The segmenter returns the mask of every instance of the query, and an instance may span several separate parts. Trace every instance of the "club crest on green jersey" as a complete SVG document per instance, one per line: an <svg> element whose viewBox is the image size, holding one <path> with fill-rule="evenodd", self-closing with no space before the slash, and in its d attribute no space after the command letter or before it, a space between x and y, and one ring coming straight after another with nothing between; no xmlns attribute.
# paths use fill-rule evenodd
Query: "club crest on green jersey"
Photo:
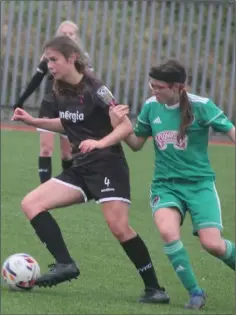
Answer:
<svg viewBox="0 0 236 315"><path fill-rule="evenodd" d="M154 206L155 205L160 201L160 197L159 196L155 196L152 201L152 205Z"/></svg>
<svg viewBox="0 0 236 315"><path fill-rule="evenodd" d="M183 139L178 140L178 131L171 130L167 130L156 134L155 139L157 146L160 150L164 150L167 149L167 145L169 144L173 144L174 148L177 150L185 150L187 147L188 142L188 138L187 134Z"/></svg>

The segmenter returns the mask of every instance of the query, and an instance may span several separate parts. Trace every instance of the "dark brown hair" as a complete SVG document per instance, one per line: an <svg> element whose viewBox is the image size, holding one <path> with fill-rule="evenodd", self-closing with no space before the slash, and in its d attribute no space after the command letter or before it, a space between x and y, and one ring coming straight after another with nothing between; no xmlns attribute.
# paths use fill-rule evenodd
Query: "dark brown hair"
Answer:
<svg viewBox="0 0 236 315"><path fill-rule="evenodd" d="M50 48L57 51L62 54L65 58L67 60L73 53L77 55L77 58L75 62L75 66L76 70L80 73L85 74L87 69L87 65L86 58L82 50L77 43L67 36L62 35L64 36L57 36L51 39L44 44L44 51L49 48ZM54 80L53 89L58 95L59 91L66 90L69 88L69 84L63 82L59 80Z"/></svg>
<svg viewBox="0 0 236 315"><path fill-rule="evenodd" d="M179 131L178 140L183 139L186 133L187 129L194 119L191 105L188 98L187 92L185 86L186 76L186 72L184 68L179 61L175 60L169 60L157 67L152 68L149 74L152 78L159 80L164 81L168 83L170 87L175 83L179 83L179 99L181 118L181 122Z"/></svg>

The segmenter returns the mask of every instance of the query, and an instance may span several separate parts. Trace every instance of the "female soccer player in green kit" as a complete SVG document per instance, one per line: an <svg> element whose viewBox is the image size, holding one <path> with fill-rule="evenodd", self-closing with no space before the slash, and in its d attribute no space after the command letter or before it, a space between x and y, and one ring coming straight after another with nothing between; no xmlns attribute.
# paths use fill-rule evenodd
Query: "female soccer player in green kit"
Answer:
<svg viewBox="0 0 236 315"><path fill-rule="evenodd" d="M222 228L222 222L220 201L215 186L215 174L210 165L207 150L208 144L209 126L216 131L226 133L235 144L235 127L219 108L208 98L187 93L185 88L186 74L184 67L177 60L170 60L157 67L153 67L150 72L150 79L149 83L153 96L146 101L138 117L134 132L124 141L135 151L140 151L148 137L152 137L155 151L155 169L151 189L151 204L154 220L164 243L164 251L183 285L190 294L190 299L185 308L199 309L205 306L206 294L199 286L191 266L187 252L180 238L180 227L188 210L192 220L194 235L198 235L201 244L205 250L235 271L235 244L228 240L223 239L221 234ZM114 123L120 119L127 111L127 106L119 105L112 110Z"/></svg>

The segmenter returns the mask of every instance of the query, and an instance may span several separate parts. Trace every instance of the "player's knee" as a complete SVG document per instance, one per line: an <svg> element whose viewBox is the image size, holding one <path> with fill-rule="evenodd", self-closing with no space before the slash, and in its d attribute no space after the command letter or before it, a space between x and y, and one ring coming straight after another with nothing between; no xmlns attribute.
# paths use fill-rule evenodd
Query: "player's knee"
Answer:
<svg viewBox="0 0 236 315"><path fill-rule="evenodd" d="M214 255L224 255L225 251L225 243L223 239L221 238L220 231L214 235L211 234L213 233L199 233L199 236L200 242L203 248L211 254Z"/></svg>
<svg viewBox="0 0 236 315"><path fill-rule="evenodd" d="M179 211L171 208L164 208L155 212L154 216L154 220L158 229L159 232L162 239L165 243L170 243L180 239L180 227L181 217Z"/></svg>
<svg viewBox="0 0 236 315"><path fill-rule="evenodd" d="M176 229L172 226L168 224L162 224L164 225L159 225L158 229L161 237L164 242L166 243L170 243L180 239L180 235L178 229Z"/></svg>
<svg viewBox="0 0 236 315"><path fill-rule="evenodd" d="M44 143L45 144L41 144L40 149L40 156L43 157L51 157L53 152L53 146L52 146L48 144Z"/></svg>
<svg viewBox="0 0 236 315"><path fill-rule="evenodd" d="M170 243L176 241L180 239L179 226L175 226L166 220L161 223L158 224L158 228L160 235L162 239L165 243Z"/></svg>
<svg viewBox="0 0 236 315"><path fill-rule="evenodd" d="M124 237L125 238L128 227L123 224L120 222L116 222L112 220L111 221L107 221L107 223L111 232L115 238L119 240L119 241L123 241Z"/></svg>
<svg viewBox="0 0 236 315"><path fill-rule="evenodd" d="M71 160L72 158L71 151L69 150L65 150L61 149L61 159L67 161Z"/></svg>
<svg viewBox="0 0 236 315"><path fill-rule="evenodd" d="M21 208L23 212L30 221L32 219L41 212L43 211L43 210L37 202L31 198L30 194L29 194L25 196L21 202Z"/></svg>
<svg viewBox="0 0 236 315"><path fill-rule="evenodd" d="M135 233L128 224L127 220L121 219L111 218L107 220L106 219L109 228L114 237L121 242L124 242L129 239L135 236L136 235Z"/></svg>
<svg viewBox="0 0 236 315"><path fill-rule="evenodd" d="M110 201L112 202L107 202L102 205L103 213L108 226L111 232L115 238L121 242L124 242L136 236L136 234L134 230L129 226L128 214L129 208L128 204L125 203L121 201Z"/></svg>

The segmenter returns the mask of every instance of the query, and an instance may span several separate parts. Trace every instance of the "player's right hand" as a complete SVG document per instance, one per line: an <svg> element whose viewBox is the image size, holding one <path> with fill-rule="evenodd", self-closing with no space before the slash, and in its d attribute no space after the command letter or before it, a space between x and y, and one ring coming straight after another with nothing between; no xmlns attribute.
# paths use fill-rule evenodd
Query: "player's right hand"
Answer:
<svg viewBox="0 0 236 315"><path fill-rule="evenodd" d="M11 120L14 121L21 121L25 123L26 124L31 125L34 119L33 117L24 110L20 108L16 108L13 115Z"/></svg>
<svg viewBox="0 0 236 315"><path fill-rule="evenodd" d="M124 118L125 116L129 114L129 106L127 105L118 105L110 107L109 114L113 128L120 124Z"/></svg>

